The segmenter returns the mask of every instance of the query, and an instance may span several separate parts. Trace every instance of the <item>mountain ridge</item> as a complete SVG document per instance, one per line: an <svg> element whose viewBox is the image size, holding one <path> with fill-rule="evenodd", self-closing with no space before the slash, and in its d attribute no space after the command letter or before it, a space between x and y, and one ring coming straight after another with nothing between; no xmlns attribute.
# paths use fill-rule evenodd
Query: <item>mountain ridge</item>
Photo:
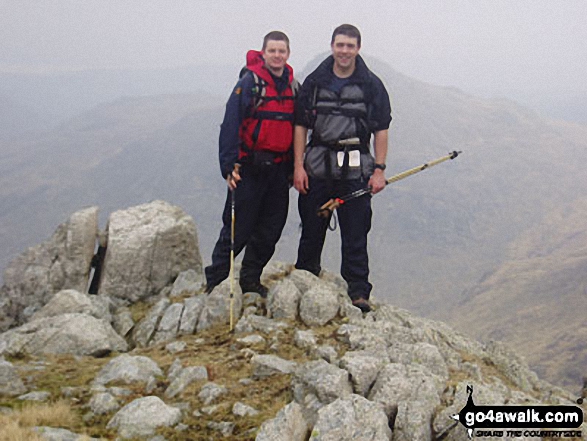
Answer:
<svg viewBox="0 0 587 441"><path fill-rule="evenodd" d="M541 376L548 379L557 379L567 386L580 383L585 374L584 367L587 363L587 330L584 325L584 313L587 309L587 280L584 276L587 272L587 232L584 227L584 220L587 213L587 200L581 199L565 209L548 214L544 222L528 231L511 245L509 258L493 272L487 275L452 312L451 321L458 329L483 340L493 339L507 341L522 354Z"/></svg>

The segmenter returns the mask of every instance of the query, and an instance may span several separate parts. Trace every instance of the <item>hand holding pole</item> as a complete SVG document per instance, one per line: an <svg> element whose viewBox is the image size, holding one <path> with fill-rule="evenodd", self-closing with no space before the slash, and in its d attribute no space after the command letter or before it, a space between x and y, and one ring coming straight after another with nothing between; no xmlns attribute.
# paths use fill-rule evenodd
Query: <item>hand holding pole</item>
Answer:
<svg viewBox="0 0 587 441"><path fill-rule="evenodd" d="M230 174L226 177L227 184L230 190L233 191L235 190L238 184L241 180L240 172L241 164L237 163L235 163L234 168Z"/></svg>
<svg viewBox="0 0 587 441"><path fill-rule="evenodd" d="M317 211L318 216L327 218L331 216L335 209L336 209L341 205L348 201L372 192L370 187L365 187L347 195L331 199L319 208L318 213ZM405 171L391 177L386 180L386 185L406 178L412 175L427 169L450 159L451 160L457 157L462 151L454 151L442 157Z"/></svg>

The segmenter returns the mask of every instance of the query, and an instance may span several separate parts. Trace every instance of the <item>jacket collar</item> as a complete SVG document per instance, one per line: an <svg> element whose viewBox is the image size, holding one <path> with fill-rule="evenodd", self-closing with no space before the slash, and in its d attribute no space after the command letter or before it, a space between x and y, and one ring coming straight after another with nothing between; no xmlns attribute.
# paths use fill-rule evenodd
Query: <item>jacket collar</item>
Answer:
<svg viewBox="0 0 587 441"><path fill-rule="evenodd" d="M333 71L334 59L332 55L331 55L321 63L316 70L317 78L317 83L320 85L328 84L335 76ZM348 77L350 82L359 84L367 82L369 75L369 70L366 64L360 55L357 54L355 70L352 75Z"/></svg>

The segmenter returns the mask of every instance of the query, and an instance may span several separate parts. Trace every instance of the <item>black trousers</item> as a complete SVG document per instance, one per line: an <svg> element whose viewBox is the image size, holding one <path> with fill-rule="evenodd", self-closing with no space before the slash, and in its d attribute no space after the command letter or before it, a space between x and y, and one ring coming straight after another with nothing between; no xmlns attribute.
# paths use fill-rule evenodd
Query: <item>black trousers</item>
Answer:
<svg viewBox="0 0 587 441"><path fill-rule="evenodd" d="M371 195L365 195L349 201L337 208L337 213L341 236L342 248L341 275L347 283L349 297L354 300L360 298L369 299L372 287L368 280L369 276L369 268L367 246L367 235L371 228L372 211L371 206ZM330 219L325 219L317 215L318 208L333 197L342 196L367 186L367 182L363 179L353 180L336 180L328 181L323 179L309 178L309 192L305 195L299 194L298 205L302 226L302 232L298 250L296 268L306 270L318 275L321 270L321 255L323 248L327 229Z"/></svg>
<svg viewBox="0 0 587 441"><path fill-rule="evenodd" d="M246 246L240 273L241 282L259 282L263 269L273 255L287 218L289 199L288 164L280 163L268 167L262 170L255 170L251 164L244 164L240 172L242 179L235 191L235 235L234 244L236 257ZM222 218L223 224L219 237L212 254L212 264L204 269L208 286L216 286L229 276L230 268L231 217L231 193L228 189Z"/></svg>

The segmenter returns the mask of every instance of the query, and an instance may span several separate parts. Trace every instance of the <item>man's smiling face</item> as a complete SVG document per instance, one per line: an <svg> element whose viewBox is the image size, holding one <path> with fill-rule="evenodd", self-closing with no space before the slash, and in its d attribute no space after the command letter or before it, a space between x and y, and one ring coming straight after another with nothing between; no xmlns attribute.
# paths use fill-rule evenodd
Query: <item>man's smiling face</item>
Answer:
<svg viewBox="0 0 587 441"><path fill-rule="evenodd" d="M285 41L269 40L262 52L265 63L268 69L275 74L279 76L282 73L287 61L289 57L289 49Z"/></svg>
<svg viewBox="0 0 587 441"><path fill-rule="evenodd" d="M340 34L335 37L334 41L331 45L332 52L336 66L343 71L354 70L357 55L359 54L360 47L358 44L357 38Z"/></svg>

